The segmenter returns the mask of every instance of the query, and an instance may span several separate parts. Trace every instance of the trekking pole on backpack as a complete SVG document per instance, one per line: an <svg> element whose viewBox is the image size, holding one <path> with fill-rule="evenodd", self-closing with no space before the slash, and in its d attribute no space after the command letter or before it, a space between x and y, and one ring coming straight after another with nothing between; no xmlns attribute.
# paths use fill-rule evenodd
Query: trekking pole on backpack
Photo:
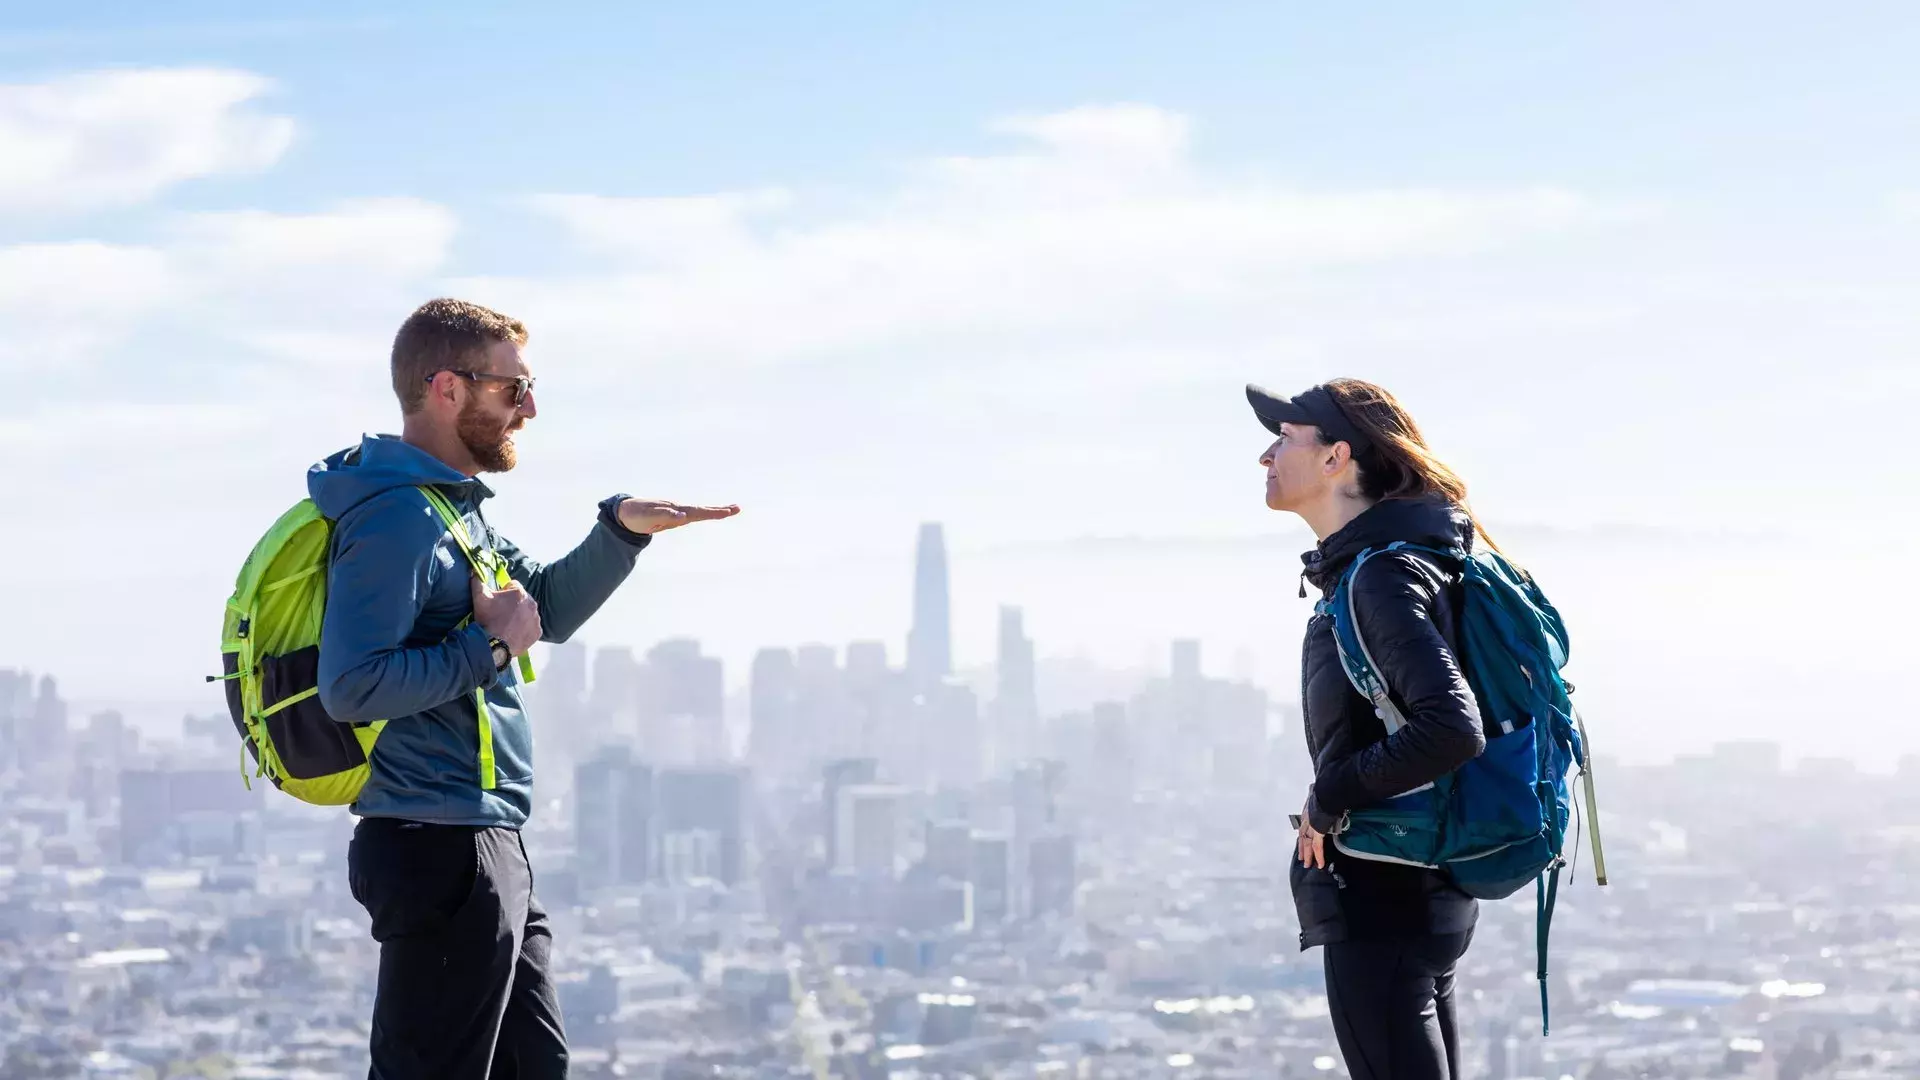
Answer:
<svg viewBox="0 0 1920 1080"><path fill-rule="evenodd" d="M1592 766L1593 752L1583 721L1576 707L1572 712L1579 731L1586 758L1581 771L1587 822L1592 848L1597 884L1603 886L1608 884L1601 838Z"/></svg>

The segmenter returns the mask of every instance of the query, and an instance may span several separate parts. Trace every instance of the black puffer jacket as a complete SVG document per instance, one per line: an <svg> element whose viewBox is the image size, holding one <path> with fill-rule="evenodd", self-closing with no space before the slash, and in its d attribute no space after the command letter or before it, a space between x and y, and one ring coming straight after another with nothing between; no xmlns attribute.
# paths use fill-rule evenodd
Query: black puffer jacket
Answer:
<svg viewBox="0 0 1920 1080"><path fill-rule="evenodd" d="M1442 563L1410 553L1389 553L1369 558L1353 585L1357 621L1374 662L1407 724L1390 737L1370 701L1353 688L1340 664L1330 616L1316 614L1309 623L1303 649L1302 686L1305 736L1316 772L1308 812L1318 830L1332 831L1342 813L1381 801L1445 775L1480 753L1485 744L1477 702L1455 656L1459 577ZM1460 932L1473 926L1478 906L1442 872L1361 859L1337 851L1331 838L1326 848L1332 870L1306 869L1295 859L1292 882L1304 947L1345 939ZM1440 548L1472 548L1473 530L1467 515L1444 501L1393 499L1376 504L1305 556L1305 580L1329 595L1358 554L1399 540Z"/></svg>

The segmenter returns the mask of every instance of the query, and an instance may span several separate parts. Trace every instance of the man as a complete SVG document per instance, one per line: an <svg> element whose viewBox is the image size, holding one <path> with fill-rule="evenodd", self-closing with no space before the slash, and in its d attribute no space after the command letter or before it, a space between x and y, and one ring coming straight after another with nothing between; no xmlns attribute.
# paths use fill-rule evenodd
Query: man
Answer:
<svg viewBox="0 0 1920 1080"><path fill-rule="evenodd" d="M430 1077L561 1077L568 1053L549 963L551 936L519 834L531 808L532 741L515 662L538 640L565 641L607 600L656 533L693 522L731 517L738 507L693 507L616 495L604 500L587 538L560 561L543 566L492 531L480 510L490 491L477 474L510 470L517 463L513 436L537 414L523 324L475 304L437 298L412 313L395 337L390 364L403 424L400 436L371 436L310 470L309 494L335 526L319 661L319 698L334 719L346 723L385 720L363 790L352 809L360 818L348 854L352 895L368 910L381 956L371 1032L372 1080ZM422 485L440 494L484 564L496 553L511 579L503 586L480 576Z"/></svg>

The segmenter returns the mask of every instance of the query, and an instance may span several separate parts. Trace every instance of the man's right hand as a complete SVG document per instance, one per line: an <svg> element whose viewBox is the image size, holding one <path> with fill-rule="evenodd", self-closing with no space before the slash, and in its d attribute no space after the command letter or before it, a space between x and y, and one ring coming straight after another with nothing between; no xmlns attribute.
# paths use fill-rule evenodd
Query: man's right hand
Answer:
<svg viewBox="0 0 1920 1080"><path fill-rule="evenodd" d="M542 627L537 602L516 580L495 591L475 575L471 580L474 618L489 635L504 642L512 656L524 656L541 637Z"/></svg>

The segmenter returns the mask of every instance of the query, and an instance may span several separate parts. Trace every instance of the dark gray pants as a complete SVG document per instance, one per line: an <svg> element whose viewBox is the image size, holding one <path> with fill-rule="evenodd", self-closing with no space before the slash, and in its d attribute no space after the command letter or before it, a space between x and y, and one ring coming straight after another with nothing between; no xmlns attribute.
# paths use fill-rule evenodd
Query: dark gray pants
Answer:
<svg viewBox="0 0 1920 1080"><path fill-rule="evenodd" d="M372 1027L370 1080L420 1080L431 1077L464 1080L557 1080L567 1073L567 1051L555 986L549 974L551 934L547 916L533 896L531 871L518 830L440 825L367 817L358 824L348 852L351 892L371 916L373 937L382 947Z"/></svg>

